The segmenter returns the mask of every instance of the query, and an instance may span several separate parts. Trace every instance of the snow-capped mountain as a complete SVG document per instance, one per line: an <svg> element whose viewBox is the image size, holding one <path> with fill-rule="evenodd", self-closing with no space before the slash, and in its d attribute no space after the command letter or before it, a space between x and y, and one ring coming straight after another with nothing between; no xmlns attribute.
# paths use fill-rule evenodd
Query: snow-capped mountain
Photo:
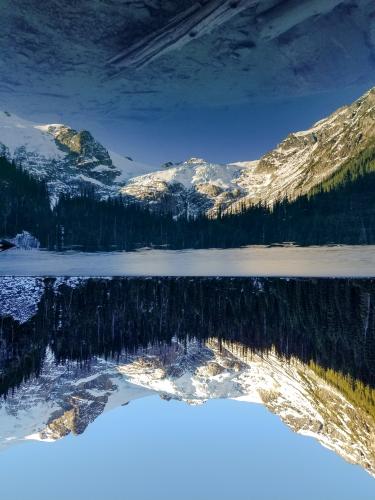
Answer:
<svg viewBox="0 0 375 500"><path fill-rule="evenodd" d="M266 201L270 203L275 200L284 197L294 198L305 193L338 170L349 160L354 158L361 152L375 144L375 88L373 88L352 104L339 109L327 118L321 120L308 130L291 134L272 151L262 157L253 173L247 170L241 182L249 188L248 197L249 201Z"/></svg>
<svg viewBox="0 0 375 500"><path fill-rule="evenodd" d="M111 152L94 139L88 131L77 131L65 125L37 125L18 118L6 112L0 112L0 152L19 163L32 174L47 181L53 199L57 199L62 192L78 192L82 184L91 185L103 196L120 194L132 201L155 208L162 208L176 215L188 214L194 216L200 213L216 214L219 209L237 209L243 204L249 205L259 203L271 204L277 200L287 197L293 199L308 192L366 149L373 148L375 143L375 87L353 103L338 110L308 130L291 134L274 149L258 160L224 164L211 163L199 158L194 158L179 164L168 164L165 168L159 169L139 163Z"/></svg>
<svg viewBox="0 0 375 500"><path fill-rule="evenodd" d="M314 371L296 359L287 361L273 353L263 356L252 354L246 355L241 345L228 345L220 346L216 340L208 340L205 345L192 341L185 345L176 341L170 346L151 347L134 355L121 356L118 363L98 358L90 361L90 370L73 365L57 365L51 352L47 351L43 369L39 378L27 381L5 400L0 401L0 448L25 440L55 441L71 433L78 434L84 432L88 425L104 412L128 403L137 398L158 395L164 399L177 399L190 404L201 404L209 399L222 398L236 399L250 403L264 404L296 432L316 439L324 446L332 450L349 462L358 464L375 476L375 422L370 416L347 400L345 396L316 375Z"/></svg>
<svg viewBox="0 0 375 500"><path fill-rule="evenodd" d="M150 166L135 162L131 158L121 156L108 150L92 137L90 131L77 131L65 125L59 124L39 125L20 118L8 112L0 112L0 153L20 165L34 176L47 181L52 200L56 200L61 193L77 193L82 185L94 187L102 195L117 195L120 188L127 180L135 175L153 170Z"/></svg>
<svg viewBox="0 0 375 500"><path fill-rule="evenodd" d="M164 209L172 212L177 215L186 214L193 216L199 213L209 212L214 208L221 206L227 206L245 195L246 191L241 187L240 182L244 170L250 169L256 162L243 165L231 165L210 163L200 158L191 158L183 163L155 172L131 179L121 190L122 194L152 205L162 205Z"/></svg>
<svg viewBox="0 0 375 500"><path fill-rule="evenodd" d="M287 197L291 199L308 192L315 186L338 170L348 161L375 144L375 87L352 104L339 109L327 118L316 123L311 129L291 134L274 149L257 161L239 162L226 165L212 164L201 159L192 159L177 166L131 179L121 191L141 201L163 204L176 213L186 212L193 215L202 211L214 212L220 207L237 209L241 203L250 204L262 203L271 204L275 201Z"/></svg>

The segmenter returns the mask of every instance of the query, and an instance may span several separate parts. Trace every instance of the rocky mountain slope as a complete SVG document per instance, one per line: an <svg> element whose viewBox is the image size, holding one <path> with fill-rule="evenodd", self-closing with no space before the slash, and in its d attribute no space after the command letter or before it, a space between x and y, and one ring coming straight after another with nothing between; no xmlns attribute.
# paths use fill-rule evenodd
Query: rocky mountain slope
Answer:
<svg viewBox="0 0 375 500"><path fill-rule="evenodd" d="M78 434L84 432L88 425L104 412L141 397L158 395L164 399L177 399L192 404L201 404L209 399L228 398L254 403L264 404L296 432L316 439L324 446L332 450L349 462L359 464L375 476L375 423L371 417L348 401L341 393L321 379L308 367L295 359L288 362L273 353L264 356L244 354L243 346L231 344L220 347L216 340L208 340L205 345L192 341L185 345L176 341L170 346L161 346L140 351L134 355L123 355L117 363L99 358L90 361L90 370L74 365L56 365L52 353L47 350L42 372L39 378L27 381L7 399L0 402L0 417L1 421L0 442L1 448L25 440L55 441L71 433Z"/></svg>
<svg viewBox="0 0 375 500"><path fill-rule="evenodd" d="M154 207L160 207L177 215L186 214L190 216L195 216L200 213L209 213L214 209L223 206L227 206L243 197L247 190L239 184L245 171L251 170L258 162L250 162L243 165L230 165L210 163L200 158L192 158L184 162L156 172L133 178L121 189L121 194L129 196L133 199Z"/></svg>
<svg viewBox="0 0 375 500"><path fill-rule="evenodd" d="M207 212L216 212L219 207L238 209L241 203L250 204L263 203L270 204L285 197L292 199L307 192L341 168L349 160L355 157L365 150L374 146L375 140L375 89L372 89L352 104L339 109L330 116L316 123L311 129L291 134L274 149L257 161L235 163L228 165L214 165L199 159L192 159L179 165L161 171L131 179L121 191L136 199L165 205L178 214L185 209L189 214L195 214L203 210Z"/></svg>
<svg viewBox="0 0 375 500"><path fill-rule="evenodd" d="M0 114L0 154L15 162L36 177L47 181L52 201L56 200L63 193L79 193L81 187L89 186L95 189L102 196L118 194L119 188L128 179L134 175L152 170L150 166L135 162L131 158L127 158L109 151L97 141L93 137L89 131L77 131L67 126L61 124L39 125L20 118L3 110Z"/></svg>

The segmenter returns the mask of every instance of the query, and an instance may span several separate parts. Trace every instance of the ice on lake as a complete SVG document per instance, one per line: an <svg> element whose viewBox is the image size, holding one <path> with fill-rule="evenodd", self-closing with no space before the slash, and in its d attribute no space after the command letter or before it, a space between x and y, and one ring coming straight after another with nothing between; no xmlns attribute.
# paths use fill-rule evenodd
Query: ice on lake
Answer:
<svg viewBox="0 0 375 500"><path fill-rule="evenodd" d="M194 276L263 276L288 277L375 277L375 246L366 246L276 247L252 246L243 248L227 249L189 250L180 251L147 249L130 252L99 252L95 253L69 252L62 253L42 251L9 250L0 254L0 275L31 276Z"/></svg>

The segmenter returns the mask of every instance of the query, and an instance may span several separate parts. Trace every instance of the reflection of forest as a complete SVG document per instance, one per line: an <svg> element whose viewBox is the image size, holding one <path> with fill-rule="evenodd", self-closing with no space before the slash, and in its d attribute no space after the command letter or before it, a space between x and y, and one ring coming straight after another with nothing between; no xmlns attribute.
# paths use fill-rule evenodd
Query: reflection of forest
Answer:
<svg viewBox="0 0 375 500"><path fill-rule="evenodd" d="M1 392L6 392L31 374L38 374L46 348L49 344L58 361L73 360L86 363L94 354L114 358L123 350L134 352L140 347L168 343L175 337L182 339L196 338L202 341L211 338L239 343L246 349L261 352L273 348L285 358L296 357L304 363L311 364L315 371L366 407L373 408L375 394L368 386L375 387L375 280L347 279L183 278L128 278L94 279L83 280L79 286L72 287L62 283L57 287L52 279L45 279L45 291L39 305L37 314L22 326L9 317L2 318L0 357L2 367Z"/></svg>

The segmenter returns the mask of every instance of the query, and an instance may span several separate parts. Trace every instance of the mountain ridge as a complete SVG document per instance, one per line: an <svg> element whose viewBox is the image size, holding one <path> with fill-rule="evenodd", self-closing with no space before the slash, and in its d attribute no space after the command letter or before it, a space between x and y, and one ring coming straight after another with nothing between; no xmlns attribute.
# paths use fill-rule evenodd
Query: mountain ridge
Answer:
<svg viewBox="0 0 375 500"><path fill-rule="evenodd" d="M228 209L236 211L242 205L252 205L260 203L270 205L284 198L292 200L301 195L308 193L336 172L350 159L360 154L375 142L375 88L372 88L353 103L340 108L326 118L319 120L310 129L290 134L272 150L264 155L259 160L234 162L225 166L233 169L232 183L224 186L218 178L212 179L210 186L217 196L208 195L209 213L215 213L219 209ZM151 199L155 202L166 196L166 186L156 181L168 179L175 189L183 184L180 166L169 169L168 174L158 172L132 179L121 191L140 199ZM197 193L209 192L208 183L202 184L192 176L191 184L184 190L187 200ZM185 162L185 173L190 168L190 162ZM210 163L204 162L207 168L212 168Z"/></svg>
<svg viewBox="0 0 375 500"><path fill-rule="evenodd" d="M0 154L13 161L32 175L47 182L51 198L55 203L62 194L70 194L77 195L83 187L92 187L102 197L117 195L120 186L137 172L150 171L152 167L132 160L106 149L103 145L96 140L89 131L85 130L78 131L64 124L47 124L41 125L23 119L8 112L0 112Z"/></svg>
<svg viewBox="0 0 375 500"><path fill-rule="evenodd" d="M261 204L270 206L285 198L292 200L308 193L338 172L350 160L362 154L375 145L375 87L352 103L342 107L307 130L291 133L273 149L258 160L233 162L228 164L212 163L200 158L193 158L177 164L167 163L164 168L142 164L109 151L86 130L78 131L62 124L38 125L18 118L6 112L0 113L0 153L20 165L33 175L47 181L51 196L55 201L64 193L77 195L84 186L90 186L102 197L122 196L127 202L138 203L151 209L170 212L177 217L183 215L194 217L202 213L215 216L219 211L238 211L240 207Z"/></svg>

